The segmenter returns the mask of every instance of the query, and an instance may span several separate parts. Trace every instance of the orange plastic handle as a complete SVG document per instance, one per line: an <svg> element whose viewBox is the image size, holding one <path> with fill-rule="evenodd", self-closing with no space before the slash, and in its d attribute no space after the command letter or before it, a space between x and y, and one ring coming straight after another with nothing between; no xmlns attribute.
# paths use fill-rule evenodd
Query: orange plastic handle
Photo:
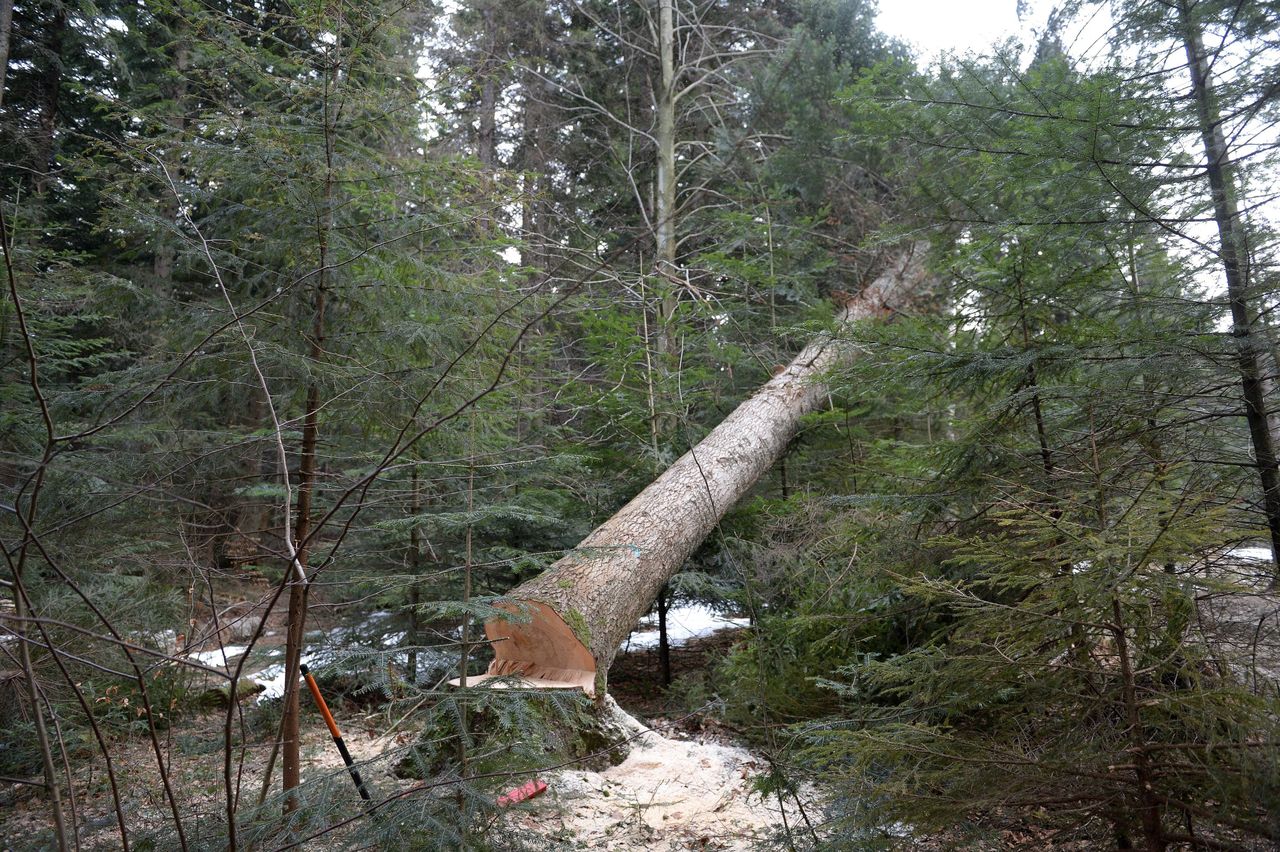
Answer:
<svg viewBox="0 0 1280 852"><path fill-rule="evenodd" d="M321 693L313 675L308 670L304 675L307 685L328 727L333 738L337 739L342 738L339 729Z"/></svg>

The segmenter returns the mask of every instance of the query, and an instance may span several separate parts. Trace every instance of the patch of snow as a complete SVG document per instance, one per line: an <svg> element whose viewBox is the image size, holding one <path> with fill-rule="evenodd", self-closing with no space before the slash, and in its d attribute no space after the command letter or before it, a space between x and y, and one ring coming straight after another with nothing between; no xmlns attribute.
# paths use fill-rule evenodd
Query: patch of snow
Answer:
<svg viewBox="0 0 1280 852"><path fill-rule="evenodd" d="M132 631L127 634L130 639L139 644L171 654L177 650L177 632L171 628L153 631ZM5 611L5 606L0 603L0 611ZM12 604L7 608L12 610Z"/></svg>
<svg viewBox="0 0 1280 852"><path fill-rule="evenodd" d="M1269 562L1273 559L1270 547L1262 546L1242 546L1230 549L1227 553L1227 556L1247 561L1262 561Z"/></svg>
<svg viewBox="0 0 1280 852"><path fill-rule="evenodd" d="M285 665L281 663L270 666L252 675L252 679L264 687L263 691L257 695L257 702L280 698L284 695L285 681ZM303 654L303 663L310 666L313 661Z"/></svg>
<svg viewBox="0 0 1280 852"><path fill-rule="evenodd" d="M670 608L667 614L667 630L669 643L673 646L682 645L695 638L708 636L725 629L750 626L749 619L725 617L704 604L689 604ZM659 644L659 632L655 623L654 627L634 631L622 646L624 650L657 648Z"/></svg>
<svg viewBox="0 0 1280 852"><path fill-rule="evenodd" d="M237 645L228 645L208 651L191 652L187 656L192 660L206 666L229 666L231 661L237 659L248 650L247 646Z"/></svg>
<svg viewBox="0 0 1280 852"><path fill-rule="evenodd" d="M283 697L286 679L285 672L285 664L281 661L249 675L265 689L259 693L256 700L260 702ZM301 663L314 669L335 663L341 657L341 652L331 647L321 647L302 654Z"/></svg>
<svg viewBox="0 0 1280 852"><path fill-rule="evenodd" d="M408 650L402 649L389 654L387 649L398 649L407 635L402 631L384 633L386 622L393 614L389 612L377 611L365 616L356 626L340 626L324 631L308 632L301 662L317 672L322 668L352 661L348 669L369 667L371 657L391 658L402 665L407 662ZM418 676L425 680L439 679L446 670L457 666L458 654L420 646L417 650ZM265 687L255 700L262 702L283 697L285 683L285 667L283 662L277 662L256 671L248 669L246 674ZM266 650L265 655L276 659L283 654L283 649Z"/></svg>

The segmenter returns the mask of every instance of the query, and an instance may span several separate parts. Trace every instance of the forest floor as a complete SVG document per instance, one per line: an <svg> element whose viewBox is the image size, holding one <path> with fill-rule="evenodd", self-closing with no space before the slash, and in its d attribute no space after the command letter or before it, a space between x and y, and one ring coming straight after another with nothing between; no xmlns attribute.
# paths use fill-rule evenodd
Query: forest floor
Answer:
<svg viewBox="0 0 1280 852"><path fill-rule="evenodd" d="M754 782L770 770L764 751L749 747L709 709L706 673L741 635L739 623L690 610L672 630L671 664L673 685L664 689L657 648L642 628L610 669L610 690L621 709L619 720L633 738L629 755L620 764L601 770L558 769L541 775L548 791L510 813L499 827L546 840L546 848L596 848L606 850L750 850L788 830L799 839L819 817L819 792L811 790L782 810L776 797L757 793ZM160 749L192 847L224 844L225 781L222 775L223 711L189 714L160 734ZM416 782L396 777L391 768L418 737L406 707L358 698L333 702L346 741L378 797L410 790ZM1277 607L1273 592L1260 591L1255 595L1207 596L1200 601L1202 642L1246 644L1254 662L1249 676L1271 678L1280 667L1280 632L1272 627ZM112 737L112 755L133 845L150 834L163 837L171 821L153 746L146 735ZM93 742L82 735L68 746L71 763L76 766L75 807L82 849L118 849L121 845L109 788ZM243 810L257 800L278 718L278 702L249 698L234 719L236 738L248 744L236 753L233 780ZM0 850L51 848L47 806L32 784L0 783ZM337 786L336 810L315 820L318 827L359 813L342 764L325 729L308 707L301 737L305 779ZM352 645L358 633L370 650L394 646L397 635L388 615L377 613L343 621L334 614L313 621L317 634L309 653L321 664L337 645ZM1029 825L978 848L1083 849L1090 845L1049 837ZM260 656L248 670L268 687L263 697L277 695L280 625L270 623ZM348 849L343 830L306 843L308 849ZM913 837L911 847L923 850L959 848L946 837Z"/></svg>
<svg viewBox="0 0 1280 852"><path fill-rule="evenodd" d="M735 623L693 612L685 636L673 630L671 661L677 689L663 691L656 649L641 636L632 649L620 654L611 673L611 691L621 706L619 721L632 735L630 754L622 763L600 771L561 769L543 775L549 790L510 815L502 825L545 838L548 847L623 850L732 850L757 848L762 840L805 819L796 803L789 802L785 819L776 798L765 798L753 789L753 779L768 770L767 760L742 745L709 714L696 707L701 672L734 641ZM225 790L221 759L225 714L221 711L188 715L160 734L159 742L176 803L192 846L216 845L222 837ZM416 736L411 720L385 707L358 701L334 701L334 710L354 759L367 764L364 774L379 797L409 789L417 782L396 778L390 769ZM133 845L152 833L162 837L172 822L151 739L136 735L112 738L113 762ZM76 746L71 763L84 768L76 775L75 804L80 843L84 850L121 848L121 841L109 787L99 759L87 759L94 750L87 741ZM267 766L275 720L268 703L248 698L235 718L236 735L247 734L248 746L237 751L233 781L242 807L254 802ZM48 807L34 785L0 784L0 849L36 849L49 847ZM302 728L303 780L322 778L345 788L345 770L322 723ZM276 649L273 635L253 672L273 695ZM309 849L346 849L341 831L305 844ZM318 622L314 624L340 639L348 638L349 624ZM344 808L329 817L346 816Z"/></svg>

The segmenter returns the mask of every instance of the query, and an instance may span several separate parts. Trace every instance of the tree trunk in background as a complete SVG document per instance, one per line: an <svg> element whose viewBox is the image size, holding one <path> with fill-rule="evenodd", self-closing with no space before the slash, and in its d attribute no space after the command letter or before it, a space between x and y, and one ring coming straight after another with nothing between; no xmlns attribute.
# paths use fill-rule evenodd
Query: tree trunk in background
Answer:
<svg viewBox="0 0 1280 852"><path fill-rule="evenodd" d="M547 230L545 195L549 190L546 173L547 167L546 96L543 78L543 61L534 58L532 72L525 73L522 83L525 92L522 116L522 145L520 166L522 173L521 245L520 263L522 267L543 272L547 269L545 251ZM535 49L539 51L545 50L545 39L540 16L534 33Z"/></svg>
<svg viewBox="0 0 1280 852"><path fill-rule="evenodd" d="M665 584L658 593L657 606L659 637L659 661L663 685L669 687L672 681L670 659L670 653L667 618L669 609L669 596L667 587Z"/></svg>
<svg viewBox="0 0 1280 852"><path fill-rule="evenodd" d="M1228 144L1224 136L1199 25L1193 18L1188 0L1179 0L1178 9L1206 161L1206 168L1219 235L1219 257L1227 284L1237 368L1241 381L1247 421L1263 495L1263 507L1270 535L1273 560L1273 585L1280 583L1280 467L1270 426L1265 393L1267 381L1262 369L1263 354L1269 345L1265 332L1258 326L1249 293L1249 274Z"/></svg>
<svg viewBox="0 0 1280 852"><path fill-rule="evenodd" d="M676 255L676 221L675 217L676 193L675 164L675 96L673 0L659 0L659 37L658 48L660 69L659 86L655 89L656 131L656 185L654 219L656 250L655 264L659 274L674 275Z"/></svg>
<svg viewBox="0 0 1280 852"><path fill-rule="evenodd" d="M673 0L659 0L658 48L660 72L659 83L654 92L656 117L656 173L654 195L655 258L654 263L657 302L654 355L661 386L665 387L665 380L676 361L675 344L672 329L678 301L677 241L676 210L677 198L675 140L675 79L674 62L675 48ZM652 429L656 436L666 436L675 428L675 418L668 412L656 412Z"/></svg>
<svg viewBox="0 0 1280 852"><path fill-rule="evenodd" d="M6 81L12 28L13 6L13 0L0 0L0 106L3 106L5 81Z"/></svg>
<svg viewBox="0 0 1280 852"><path fill-rule="evenodd" d="M62 72L62 53L67 24L66 10L62 6L54 17L48 39L45 44L48 60L47 70L41 77L37 129L32 145L32 172L34 176L33 190L36 195L43 195L47 189L54 158L54 145Z"/></svg>
<svg viewBox="0 0 1280 852"><path fill-rule="evenodd" d="M230 513L232 524L227 536L229 540L222 550L229 570L248 564L259 564L264 557L264 537L268 535L272 524L270 502L263 498L246 495L235 500ZM250 440L246 457L242 463L241 483L249 487L280 477L280 472L268 472L262 443ZM268 423L265 413L265 401L259 389L248 386L248 399L242 428L248 433L258 433Z"/></svg>
<svg viewBox="0 0 1280 852"><path fill-rule="evenodd" d="M162 87L166 101L166 121L173 135L166 147L165 154L169 171L180 184L182 180L181 147L186 128L186 103L189 86L187 76L190 65L190 47L187 40L185 20L179 14L167 20L167 29L171 37L171 43L165 47L171 62L171 78ZM153 272L159 281L168 282L171 278L176 252L176 242L171 230L178 216L177 197L167 196L162 211L167 229L160 232L157 239L153 261Z"/></svg>
<svg viewBox="0 0 1280 852"><path fill-rule="evenodd" d="M783 370L734 411L704 439L576 547L539 576L511 591L513 619L494 619L484 625L496 657L484 678L517 676L543 687L581 687L589 694L604 694L607 671L621 643L651 606L662 587L717 525L722 517L779 458L798 429L801 419L828 398L822 375L857 352L853 346L826 336L810 344ZM841 325L882 315L919 293L926 280L922 247L916 246L898 256L887 270L846 305L840 317Z"/></svg>
<svg viewBox="0 0 1280 852"><path fill-rule="evenodd" d="M496 142L496 125L497 74L498 66L495 61L496 41L496 29L493 6L487 5L482 9L484 56L479 72L481 79L480 103L478 108L477 157L483 166L483 183L485 199L493 197L492 189L497 161ZM481 216L480 223L486 237L496 236L497 220L493 214L486 211Z"/></svg>

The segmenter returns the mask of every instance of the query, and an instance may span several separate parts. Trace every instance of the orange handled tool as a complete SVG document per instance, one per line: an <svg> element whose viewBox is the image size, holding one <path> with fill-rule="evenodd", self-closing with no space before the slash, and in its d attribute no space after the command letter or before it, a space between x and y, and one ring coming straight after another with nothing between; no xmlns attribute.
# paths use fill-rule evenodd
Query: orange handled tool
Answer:
<svg viewBox="0 0 1280 852"><path fill-rule="evenodd" d="M505 808L538 796L547 790L547 784L543 781L535 779L519 787L508 791L497 799L497 806Z"/></svg>
<svg viewBox="0 0 1280 852"><path fill-rule="evenodd" d="M344 761L361 797L367 802L371 801L371 796L364 783L345 744L338 727L320 691L317 682L304 663L300 667L300 671L329 730L340 754Z"/></svg>

